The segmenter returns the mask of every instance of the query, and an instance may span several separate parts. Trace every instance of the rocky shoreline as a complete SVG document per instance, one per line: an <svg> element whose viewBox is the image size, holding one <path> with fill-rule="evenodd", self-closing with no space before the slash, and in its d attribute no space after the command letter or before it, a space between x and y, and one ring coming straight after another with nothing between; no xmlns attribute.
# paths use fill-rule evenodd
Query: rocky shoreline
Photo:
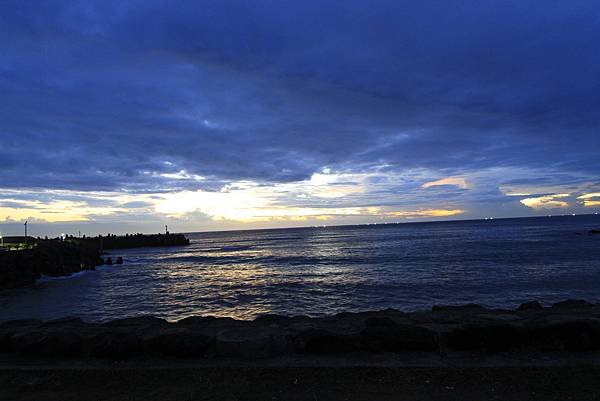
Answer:
<svg viewBox="0 0 600 401"><path fill-rule="evenodd" d="M290 356L333 356L391 354L429 354L442 358L467 352L474 355L492 355L500 353L583 353L600 351L600 305L578 300L567 300L545 308L535 301L523 304L517 310L487 309L478 305L448 306L435 306L429 311L407 313L391 309L376 312L342 313L333 316L317 318L270 315L261 316L252 321L242 321L229 318L201 317L188 317L173 323L151 316L126 318L103 323L92 323L73 318L50 321L26 320L11 321L0 324L0 354L30 358L127 360L149 358L192 359L215 361L226 359L260 360Z"/></svg>

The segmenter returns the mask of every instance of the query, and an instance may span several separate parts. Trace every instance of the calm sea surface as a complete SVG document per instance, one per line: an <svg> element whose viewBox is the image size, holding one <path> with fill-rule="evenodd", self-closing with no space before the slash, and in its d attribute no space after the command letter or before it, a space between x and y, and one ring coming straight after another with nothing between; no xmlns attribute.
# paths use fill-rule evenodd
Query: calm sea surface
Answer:
<svg viewBox="0 0 600 401"><path fill-rule="evenodd" d="M75 316L94 321L146 314L177 320L190 315L215 315L249 319L263 313L319 315L348 311L374 310L391 307L406 310L429 308L434 304L456 304L474 302L493 307L513 307L526 300L535 299L548 303L567 298L581 298L600 303L600 235L586 235L590 228L600 228L600 215L478 221L249 231L188 234L192 242L189 247L138 249L112 252L112 256L124 256L125 265L100 267L97 271L80 273L67 278L41 280L32 287L0 292L0 320L35 317L46 319Z"/></svg>

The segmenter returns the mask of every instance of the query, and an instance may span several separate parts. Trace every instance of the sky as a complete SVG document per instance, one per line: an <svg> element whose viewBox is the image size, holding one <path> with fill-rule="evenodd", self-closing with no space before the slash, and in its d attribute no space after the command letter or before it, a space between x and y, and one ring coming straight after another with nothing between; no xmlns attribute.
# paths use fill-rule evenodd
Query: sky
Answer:
<svg viewBox="0 0 600 401"><path fill-rule="evenodd" d="M172 232L194 231L588 213L600 212L600 3L592 1L469 0L453 1L285 1L153 1L0 1L0 231L6 235L21 234L24 220L29 220L30 234L159 232L168 224Z"/></svg>

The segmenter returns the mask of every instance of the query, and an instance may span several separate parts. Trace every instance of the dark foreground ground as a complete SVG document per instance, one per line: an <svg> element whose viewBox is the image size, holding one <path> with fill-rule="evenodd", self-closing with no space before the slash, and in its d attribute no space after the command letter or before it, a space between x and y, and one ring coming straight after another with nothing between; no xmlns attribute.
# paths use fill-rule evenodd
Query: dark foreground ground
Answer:
<svg viewBox="0 0 600 401"><path fill-rule="evenodd" d="M600 400L600 368L596 366L577 365L573 366L501 367L354 367L287 367L265 366L244 367L126 368L80 368L74 369L54 368L0 369L0 400L71 400L75 401L98 400L280 400L367 400L461 400Z"/></svg>
<svg viewBox="0 0 600 401"><path fill-rule="evenodd" d="M546 308L532 301L515 310L491 310L475 305L452 307L435 307L430 311L405 313L391 309L378 312L344 313L323 318L264 316L252 321L239 321L227 318L192 317L173 322L151 317L130 318L102 323L84 322L78 319L64 319L46 322L31 320L0 323L0 400L382 400L600 400L600 305L570 300Z"/></svg>

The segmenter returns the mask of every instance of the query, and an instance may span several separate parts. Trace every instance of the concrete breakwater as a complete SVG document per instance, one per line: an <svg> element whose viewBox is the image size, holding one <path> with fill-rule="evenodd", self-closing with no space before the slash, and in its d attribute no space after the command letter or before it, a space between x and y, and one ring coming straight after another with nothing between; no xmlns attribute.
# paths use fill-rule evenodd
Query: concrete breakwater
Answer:
<svg viewBox="0 0 600 401"><path fill-rule="evenodd" d="M155 234L151 235L143 234L137 234L121 236L111 235L88 238L84 241L95 243L103 250L136 248L141 247L155 247L178 246L182 246L189 245L189 240L182 234L172 234Z"/></svg>
<svg viewBox="0 0 600 401"><path fill-rule="evenodd" d="M101 256L104 250L133 248L140 247L175 246L188 245L189 241L183 234L160 234L152 235L134 234L136 235L117 236L113 235L83 238L49 239L28 239L28 246L24 249L0 252L0 289L14 288L32 284L43 275L48 276L64 276L84 270L93 270L97 266L103 264L104 260Z"/></svg>
<svg viewBox="0 0 600 401"><path fill-rule="evenodd" d="M198 316L171 322L149 316L119 319L105 323L90 323L74 318L51 321L21 320L0 324L0 353L29 357L122 359L155 357L180 358L196 358L212 360L225 358L256 359L292 356L391 354L411 355L416 353L436 355L441 358L466 352L488 355L507 352L521 354L571 353L600 351L600 305L574 300L567 300L545 308L535 301L524 304L516 310L494 310L475 305L435 307L431 310L407 313L391 309L373 312L345 313L319 318L266 315L250 321Z"/></svg>
<svg viewBox="0 0 600 401"><path fill-rule="evenodd" d="M64 276L80 271L93 269L103 262L96 244L89 242L77 242L54 240L38 241L29 249L0 252L0 288L13 288L33 284L41 275L52 276Z"/></svg>

